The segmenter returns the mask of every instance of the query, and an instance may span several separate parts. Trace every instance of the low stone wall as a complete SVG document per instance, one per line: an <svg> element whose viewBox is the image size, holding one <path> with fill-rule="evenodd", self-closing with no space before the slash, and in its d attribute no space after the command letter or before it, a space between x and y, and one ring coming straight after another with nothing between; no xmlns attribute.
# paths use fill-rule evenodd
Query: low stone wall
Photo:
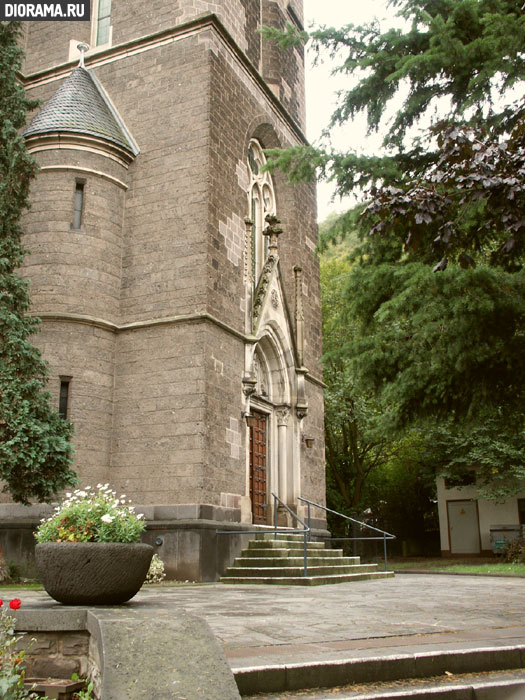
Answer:
<svg viewBox="0 0 525 700"><path fill-rule="evenodd" d="M13 613L16 633L24 635L22 646L29 649L27 677L51 677L69 679L73 673L93 681L95 700L142 700L153 697L171 700L187 697L193 700L241 700L234 678L223 651L207 623L201 619L179 611L174 615L173 610L146 604L91 608L74 608L47 603Z"/></svg>
<svg viewBox="0 0 525 700"><path fill-rule="evenodd" d="M74 673L83 678L88 677L89 660L88 662L90 636L88 632L44 632L24 631L24 636L17 646L26 651L25 661L26 667L26 677L48 678L47 677L70 679Z"/></svg>
<svg viewBox="0 0 525 700"><path fill-rule="evenodd" d="M71 680L73 673L82 678L92 680L95 686L95 700L100 698L100 680L101 676L100 659L96 641L89 630L87 610L20 610L13 614L16 620L15 631L21 637L17 648L25 650L26 678L54 678Z"/></svg>

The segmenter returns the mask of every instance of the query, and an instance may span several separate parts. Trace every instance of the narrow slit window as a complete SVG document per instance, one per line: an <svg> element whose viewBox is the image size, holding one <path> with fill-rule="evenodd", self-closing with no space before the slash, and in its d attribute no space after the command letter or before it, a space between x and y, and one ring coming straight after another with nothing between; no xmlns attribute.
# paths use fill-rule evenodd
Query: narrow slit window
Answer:
<svg viewBox="0 0 525 700"><path fill-rule="evenodd" d="M74 205L74 214L73 219L72 228L76 229L80 229L83 221L84 197L84 183L77 181L75 186Z"/></svg>
<svg viewBox="0 0 525 700"><path fill-rule="evenodd" d="M98 46L109 43L110 39L110 24L111 4L111 0L99 0L98 7L97 25L96 44Z"/></svg>
<svg viewBox="0 0 525 700"><path fill-rule="evenodd" d="M65 420L68 416L69 397L70 391L70 379L61 379L60 382L59 407L59 415Z"/></svg>

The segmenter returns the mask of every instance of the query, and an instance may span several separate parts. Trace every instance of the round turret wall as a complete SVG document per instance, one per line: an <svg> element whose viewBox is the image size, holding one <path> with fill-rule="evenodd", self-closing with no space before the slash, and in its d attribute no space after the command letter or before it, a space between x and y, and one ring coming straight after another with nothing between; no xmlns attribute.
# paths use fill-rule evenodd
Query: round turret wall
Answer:
<svg viewBox="0 0 525 700"><path fill-rule="evenodd" d="M127 171L125 166L103 155L85 150L52 148L34 153L41 168L31 188L31 208L24 218L24 245L29 251L24 263L23 275L31 280L32 309L35 314L73 314L91 317L118 324L121 274L123 234L122 227Z"/></svg>

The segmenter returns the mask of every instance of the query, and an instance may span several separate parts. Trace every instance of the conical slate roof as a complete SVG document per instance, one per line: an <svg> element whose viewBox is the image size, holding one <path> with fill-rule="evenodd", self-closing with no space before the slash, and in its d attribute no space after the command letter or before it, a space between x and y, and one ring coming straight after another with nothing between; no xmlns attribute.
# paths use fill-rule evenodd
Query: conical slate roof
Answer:
<svg viewBox="0 0 525 700"><path fill-rule="evenodd" d="M111 106L95 76L82 66L78 66L45 105L35 116L23 132L24 137L51 132L73 132L97 137L111 142L136 155L138 151L131 137Z"/></svg>

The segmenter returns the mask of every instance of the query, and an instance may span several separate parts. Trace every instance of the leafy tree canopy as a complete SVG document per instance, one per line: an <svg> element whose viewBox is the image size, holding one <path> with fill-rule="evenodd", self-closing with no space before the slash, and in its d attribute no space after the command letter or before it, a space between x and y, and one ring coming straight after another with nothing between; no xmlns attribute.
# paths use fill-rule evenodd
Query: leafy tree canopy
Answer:
<svg viewBox="0 0 525 700"><path fill-rule="evenodd" d="M16 502L26 503L33 498L43 501L50 500L55 492L76 482L76 476L70 468L72 459L71 424L60 417L50 406L50 395L43 390L47 381L47 370L38 350L29 341L38 328L38 321L26 315L30 306L27 283L18 276L16 271L21 266L25 252L21 243L22 233L20 218L27 205L30 182L36 172L36 164L27 151L19 130L24 126L27 111L37 105L27 99L15 73L20 69L22 53L17 44L20 28L19 23L0 23L0 478L4 483L4 488Z"/></svg>
<svg viewBox="0 0 525 700"><path fill-rule="evenodd" d="M406 22L404 29L383 29L378 21L360 27L352 24L340 28L322 27L310 33L299 32L290 25L285 33L268 27L262 31L265 36L285 47L310 39L312 49L320 56L328 52L335 65L332 72L347 75L352 86L342 93L326 133L334 127L346 124L360 113L366 114L369 131L385 130L385 117L391 107L403 100L385 133L384 143L388 150L387 155L367 156L325 148L302 147L272 152L275 165L287 172L292 180L315 179L316 174L334 181L337 194L342 196L379 179L384 183L394 183L407 174L415 175L436 159L440 147L424 138L405 138L413 127L428 120L436 107L442 114L444 106L459 124L487 122L495 134L508 131L516 122L515 110L502 99L511 88L522 84L525 74L525 16L521 3L516 0L391 0L390 4Z"/></svg>
<svg viewBox="0 0 525 700"><path fill-rule="evenodd" d="M310 146L271 152L273 167L280 167L294 180L322 177L335 181L337 194L346 195L361 187L368 201L335 220L323 237L337 239L358 228L362 237L344 292L339 324L351 323L356 331L337 348L328 348L328 361L341 357L349 364L355 388L374 396L383 409L375 427L396 440L404 429L425 435L425 458L442 473L459 476L475 467L479 485L496 499L517 491L525 476L523 461L524 448L525 308L524 304L525 160L525 104L514 104L508 89L522 85L525 78L525 17L521 2L506 0L393 0L408 28L383 30L378 24L318 29L310 34L315 50L328 49L335 64L333 71L348 75L350 88L342 94L326 133L365 112L370 130L383 129L388 110L400 94L405 96L384 137L385 155L369 156ZM283 44L306 39L290 29L285 33L266 32ZM431 122L429 116L436 105L443 116L444 104L446 116ZM415 125L426 127L423 135L414 136Z"/></svg>

